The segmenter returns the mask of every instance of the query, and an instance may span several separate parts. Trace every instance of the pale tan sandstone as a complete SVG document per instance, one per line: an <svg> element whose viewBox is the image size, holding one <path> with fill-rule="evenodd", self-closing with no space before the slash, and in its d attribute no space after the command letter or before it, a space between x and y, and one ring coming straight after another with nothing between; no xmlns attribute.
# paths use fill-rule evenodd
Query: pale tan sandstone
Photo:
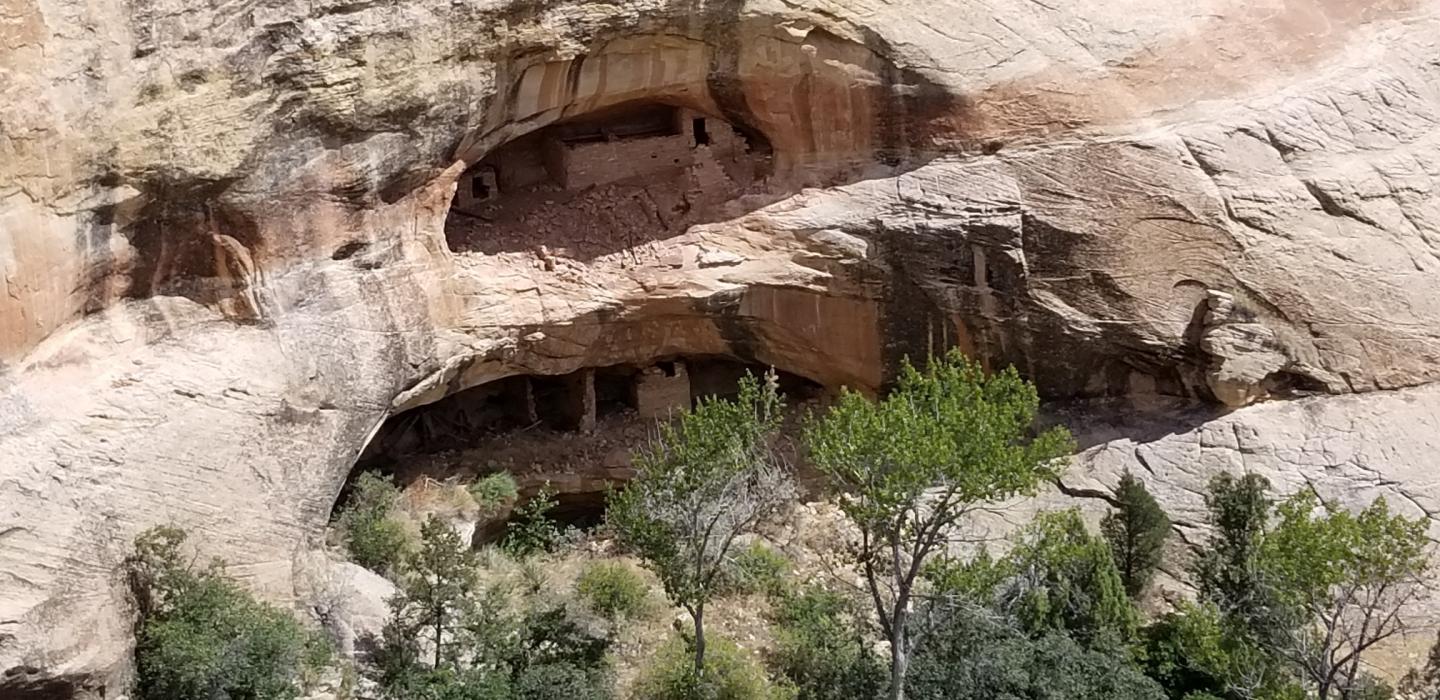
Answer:
<svg viewBox="0 0 1440 700"><path fill-rule="evenodd" d="M878 389L900 360L955 344L994 365L1015 363L1051 398L1158 395L1237 404L1271 398L1223 422L1267 415L1282 473L1314 455L1312 409L1342 423L1436 379L1440 366L1439 223L1440 3L1424 0L1158 3L1150 0L832 1L441 2L76 3L71 0L0 0L0 613L0 694L28 697L73 690L114 698L126 677L129 625L117 567L136 531L173 520L267 596L308 607L299 577L353 461L386 416L498 378L705 354L775 365L826 385ZM773 171L731 202L698 201L693 220L592 255L566 226L546 229L537 244L489 254L452 252L446 241L446 211L463 172L498 146L547 126L636 100L671 103L761 134L773 151ZM1428 389L1415 389L1385 435L1351 431L1326 450L1364 450L1379 479L1404 482L1424 475L1426 423L1440 404ZM1246 467L1244 460L1200 461L1194 469ZM693 182L721 182L708 164ZM1113 440L1153 441L1130 428ZM1218 293L1231 305L1207 321Z"/></svg>

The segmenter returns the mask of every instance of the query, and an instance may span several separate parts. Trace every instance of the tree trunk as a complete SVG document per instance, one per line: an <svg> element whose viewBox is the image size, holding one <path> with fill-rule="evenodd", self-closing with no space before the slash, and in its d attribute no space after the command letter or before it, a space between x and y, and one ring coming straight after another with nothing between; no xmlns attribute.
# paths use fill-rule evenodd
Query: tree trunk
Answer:
<svg viewBox="0 0 1440 700"><path fill-rule="evenodd" d="M441 665L441 645L443 626L442 619L437 615L434 631L434 640L435 644L434 657L434 663L433 667L438 670Z"/></svg>
<svg viewBox="0 0 1440 700"><path fill-rule="evenodd" d="M704 678L704 656L706 648L703 619L704 611L704 604L697 605L692 613L694 624L695 639L694 644L695 649L694 666L697 678Z"/></svg>
<svg viewBox="0 0 1440 700"><path fill-rule="evenodd" d="M890 700L904 700L905 694L905 678L909 663L907 644L908 637L906 627L908 614L897 606L892 619L890 691L889 696Z"/></svg>

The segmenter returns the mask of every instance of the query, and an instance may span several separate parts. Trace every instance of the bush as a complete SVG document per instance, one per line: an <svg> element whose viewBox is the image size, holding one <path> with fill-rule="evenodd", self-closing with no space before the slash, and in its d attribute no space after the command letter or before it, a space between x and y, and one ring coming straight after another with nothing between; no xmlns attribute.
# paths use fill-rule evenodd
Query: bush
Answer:
<svg viewBox="0 0 1440 700"><path fill-rule="evenodd" d="M604 700L614 694L607 657L610 641L570 615L566 607L527 607L523 612L513 610L512 590L507 587L480 589L475 557L448 526L432 518L422 529L422 547L404 572L400 594L390 600L392 613L383 630L381 644L373 659L376 680L388 700L549 700L553 699ZM442 647L437 654L432 640L439 638Z"/></svg>
<svg viewBox="0 0 1440 700"><path fill-rule="evenodd" d="M479 506L482 514L488 516L494 515L515 503L518 498L518 489L514 478L507 472L497 472L486 476L468 486L468 490Z"/></svg>
<svg viewBox="0 0 1440 700"><path fill-rule="evenodd" d="M559 525L548 514L557 504L553 491L547 487L543 488L533 497L517 508L514 516L507 526L500 546L507 552L519 558L525 558L536 554L553 551L562 539L563 533Z"/></svg>
<svg viewBox="0 0 1440 700"><path fill-rule="evenodd" d="M771 595L781 595L785 587L785 580L793 567L789 559L779 552L759 541L754 541L731 558L723 572L722 591L729 593L743 594L764 593Z"/></svg>
<svg viewBox="0 0 1440 700"><path fill-rule="evenodd" d="M809 587L794 595L785 596L777 605L774 615L776 646L770 661L773 669L794 686L798 700L861 700L878 697L887 687L888 673L883 661L870 651L861 631L864 627L849 601L839 594L817 587Z"/></svg>
<svg viewBox="0 0 1440 700"><path fill-rule="evenodd" d="M907 685L907 696L913 700L991 700L998 697L1019 700L1048 700L1059 697L1069 700L1164 700L1166 695L1162 688L1130 663L1123 653L1109 653L1083 647L1062 631L1043 631L1033 638L1003 619L984 609L961 606L931 612L939 620L916 648Z"/></svg>
<svg viewBox="0 0 1440 700"><path fill-rule="evenodd" d="M638 679L633 696L634 700L787 700L796 697L791 689L773 685L767 678L762 668L733 642L707 634L706 661L704 679L697 678L694 669L694 650L692 641L683 637L674 637L660 650Z"/></svg>
<svg viewBox="0 0 1440 700"><path fill-rule="evenodd" d="M618 563L591 562L583 569L576 582L576 592L592 610L609 620L636 617L643 611L648 593L648 587L638 574L625 565Z"/></svg>
<svg viewBox="0 0 1440 700"><path fill-rule="evenodd" d="M528 668L520 674L514 685L514 700L606 700L613 696L608 678L597 675L592 671L566 663L554 663Z"/></svg>
<svg viewBox="0 0 1440 700"><path fill-rule="evenodd" d="M1016 617L1026 631L1037 636L1048 631L1064 632L1084 644L1127 642L1134 636L1137 618L1106 541L1089 533L1077 510L1066 510L1039 515L1010 554L1012 571L1016 572L1001 595L1003 609Z"/></svg>
<svg viewBox="0 0 1440 700"><path fill-rule="evenodd" d="M365 471L357 478L348 501L336 517L336 523L342 534L351 558L355 563L383 574L393 573L406 556L409 549L409 540L401 523L391 517L400 493L389 478Z"/></svg>
<svg viewBox="0 0 1440 700"><path fill-rule="evenodd" d="M138 697L144 700L172 700L176 698L243 698L251 700L288 700L300 696L302 680L329 662L329 647L322 638L305 630L290 614L256 600L226 576L218 562L203 570L192 570L181 553L185 532L164 526L147 531L136 540L136 551L126 564L141 616L136 649Z"/></svg>

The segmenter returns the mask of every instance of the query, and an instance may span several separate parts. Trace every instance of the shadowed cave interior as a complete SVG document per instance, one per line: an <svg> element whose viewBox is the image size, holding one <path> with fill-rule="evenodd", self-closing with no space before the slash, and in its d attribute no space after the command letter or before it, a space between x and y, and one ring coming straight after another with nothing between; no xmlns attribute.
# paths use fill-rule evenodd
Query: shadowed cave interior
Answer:
<svg viewBox="0 0 1440 700"><path fill-rule="evenodd" d="M558 505L548 515L563 525L586 529L602 523L606 489L631 477L630 451L652 437L657 422L671 418L706 397L733 398L745 374L764 375L769 367L722 357L676 357L644 365L624 364L582 369L563 375L514 375L457 392L438 401L388 418L359 459L349 481L366 471L392 475L397 485L409 493L440 483L470 484L490 474L505 470L515 478L522 503L548 484ZM779 386L792 412L826 396L821 385L797 375L776 370ZM503 531L504 521L483 524L476 530L476 543L492 541ZM336 508L343 506L347 494L343 494Z"/></svg>

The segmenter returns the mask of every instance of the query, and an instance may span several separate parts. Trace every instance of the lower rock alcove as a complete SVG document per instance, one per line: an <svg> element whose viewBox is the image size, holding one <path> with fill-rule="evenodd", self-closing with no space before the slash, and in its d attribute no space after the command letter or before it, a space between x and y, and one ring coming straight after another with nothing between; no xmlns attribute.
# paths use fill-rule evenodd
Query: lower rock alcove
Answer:
<svg viewBox="0 0 1440 700"><path fill-rule="evenodd" d="M633 476L629 453L653 436L656 424L708 397L732 398L746 373L760 376L770 368L725 357L675 357L644 365L627 364L586 368L562 375L514 375L455 393L438 401L397 414L386 421L357 462L350 480L367 471L391 475L404 493L403 508L418 520L433 512L453 519L466 531L473 525L475 543L498 539L515 503L492 513L457 512L445 489L468 486L491 474L506 472L514 478L521 504L547 488L557 503L548 516L563 525L586 529L603 522L605 493ZM793 415L827 396L824 387L800 376L776 370L777 381Z"/></svg>

